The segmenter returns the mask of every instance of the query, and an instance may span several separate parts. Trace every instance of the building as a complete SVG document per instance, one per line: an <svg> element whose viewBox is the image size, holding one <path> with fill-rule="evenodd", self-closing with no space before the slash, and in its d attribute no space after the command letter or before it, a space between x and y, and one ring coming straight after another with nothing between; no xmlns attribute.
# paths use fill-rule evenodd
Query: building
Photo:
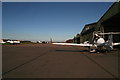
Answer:
<svg viewBox="0 0 120 80"><path fill-rule="evenodd" d="M73 40L73 44L74 43L80 44L80 34L76 34L78 35L74 36Z"/></svg>
<svg viewBox="0 0 120 80"><path fill-rule="evenodd" d="M67 42L65 43L73 43L73 39L69 39L65 41Z"/></svg>
<svg viewBox="0 0 120 80"><path fill-rule="evenodd" d="M96 22L94 23L93 23L85 25L85 26L80 34L80 43L82 43L86 41L89 41L91 44L94 36L93 35L94 30L95 32L95 28L97 24Z"/></svg>
<svg viewBox="0 0 120 80"><path fill-rule="evenodd" d="M7 43L2 40L0 40L0 43Z"/></svg>
<svg viewBox="0 0 120 80"><path fill-rule="evenodd" d="M97 23L96 30L97 31L106 32L104 33L109 32L120 32L120 28L119 30L120 24L120 2L115 2L103 16L101 17ZM120 36L118 35L114 35L113 37L113 41L116 42L120 42ZM104 35L104 38L107 39L107 36Z"/></svg>
<svg viewBox="0 0 120 80"><path fill-rule="evenodd" d="M109 32L120 32L120 28L119 30L120 24L120 2L116 2L114 3L113 4L106 12L98 21L98 22L93 23L85 25L85 26L81 32L80 35L80 43L82 43L86 41L89 41L91 44L94 36L93 35L94 30L95 31L98 31L106 33ZM116 34L118 35L113 35L113 42L120 42L120 34ZM102 37L106 40L107 40L108 36L109 35L103 35Z"/></svg>

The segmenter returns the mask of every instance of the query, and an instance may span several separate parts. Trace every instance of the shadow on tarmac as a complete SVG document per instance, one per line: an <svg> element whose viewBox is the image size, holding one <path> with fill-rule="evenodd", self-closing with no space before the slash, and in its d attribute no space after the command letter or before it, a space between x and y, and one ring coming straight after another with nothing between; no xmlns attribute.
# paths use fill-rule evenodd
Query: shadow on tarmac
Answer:
<svg viewBox="0 0 120 80"><path fill-rule="evenodd" d="M67 52L90 52L87 50L57 50L55 51Z"/></svg>
<svg viewBox="0 0 120 80"><path fill-rule="evenodd" d="M101 54L108 55L109 53L110 52L104 51L93 52L89 52L89 50L56 50L54 51L65 52L85 52L97 54ZM112 50L111 53L115 53L113 52L118 50Z"/></svg>

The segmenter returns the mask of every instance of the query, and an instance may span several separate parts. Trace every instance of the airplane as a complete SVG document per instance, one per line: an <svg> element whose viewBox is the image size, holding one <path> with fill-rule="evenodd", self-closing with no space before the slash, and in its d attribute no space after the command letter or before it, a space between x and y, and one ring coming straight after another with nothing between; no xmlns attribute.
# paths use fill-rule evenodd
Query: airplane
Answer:
<svg viewBox="0 0 120 80"><path fill-rule="evenodd" d="M37 41L37 43L43 43L41 41Z"/></svg>
<svg viewBox="0 0 120 80"><path fill-rule="evenodd" d="M94 32L93 34L94 36L92 44L89 43L89 41L85 41L85 42L80 44L70 43L53 43L51 44L62 45L66 45L75 46L79 46L88 47L89 48L89 52L91 53L102 52L108 52L112 50L113 50L113 46L117 46L120 45L120 42L116 43L113 43L113 35L118 34L120 34L120 32L113 32L103 33L99 31L98 32ZM105 42L104 38L100 37L103 35L108 35L108 40L106 41Z"/></svg>
<svg viewBox="0 0 120 80"><path fill-rule="evenodd" d="M19 44L21 42L17 40L12 41L14 40L9 40L5 42L8 42L6 43L15 44Z"/></svg>

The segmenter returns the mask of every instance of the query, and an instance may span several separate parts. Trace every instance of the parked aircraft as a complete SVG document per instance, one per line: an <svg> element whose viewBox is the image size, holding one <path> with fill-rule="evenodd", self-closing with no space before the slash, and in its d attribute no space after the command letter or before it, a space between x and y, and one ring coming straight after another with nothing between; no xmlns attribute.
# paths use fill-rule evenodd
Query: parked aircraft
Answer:
<svg viewBox="0 0 120 80"><path fill-rule="evenodd" d="M41 41L37 41L37 43L43 43Z"/></svg>
<svg viewBox="0 0 120 80"><path fill-rule="evenodd" d="M113 35L116 34L120 34L120 32L113 32L105 33L95 32L94 34L93 43L90 44L89 41L86 41L82 44L68 43L51 43L53 44L60 45L64 45L77 46L81 46L88 47L90 52L100 52L103 51L101 52L105 51L109 51L113 50L113 46L115 46L120 45L120 42L116 43L113 43ZM108 40L107 41L103 40L105 39L100 36L103 35L108 35Z"/></svg>
<svg viewBox="0 0 120 80"><path fill-rule="evenodd" d="M14 40L9 40L5 42L8 42L6 43L15 44L19 44L21 42L17 40L12 41Z"/></svg>

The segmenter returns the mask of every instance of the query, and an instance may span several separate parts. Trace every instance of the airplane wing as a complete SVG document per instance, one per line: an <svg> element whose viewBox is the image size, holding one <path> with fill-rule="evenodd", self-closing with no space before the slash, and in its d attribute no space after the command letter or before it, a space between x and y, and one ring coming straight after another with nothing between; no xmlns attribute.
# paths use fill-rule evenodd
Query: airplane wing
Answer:
<svg viewBox="0 0 120 80"><path fill-rule="evenodd" d="M81 46L88 47L93 45L91 44L81 44L69 43L51 43L53 44L60 45L64 45L77 46Z"/></svg>
<svg viewBox="0 0 120 80"><path fill-rule="evenodd" d="M120 41L119 43L113 43L113 47L114 46L120 45Z"/></svg>

